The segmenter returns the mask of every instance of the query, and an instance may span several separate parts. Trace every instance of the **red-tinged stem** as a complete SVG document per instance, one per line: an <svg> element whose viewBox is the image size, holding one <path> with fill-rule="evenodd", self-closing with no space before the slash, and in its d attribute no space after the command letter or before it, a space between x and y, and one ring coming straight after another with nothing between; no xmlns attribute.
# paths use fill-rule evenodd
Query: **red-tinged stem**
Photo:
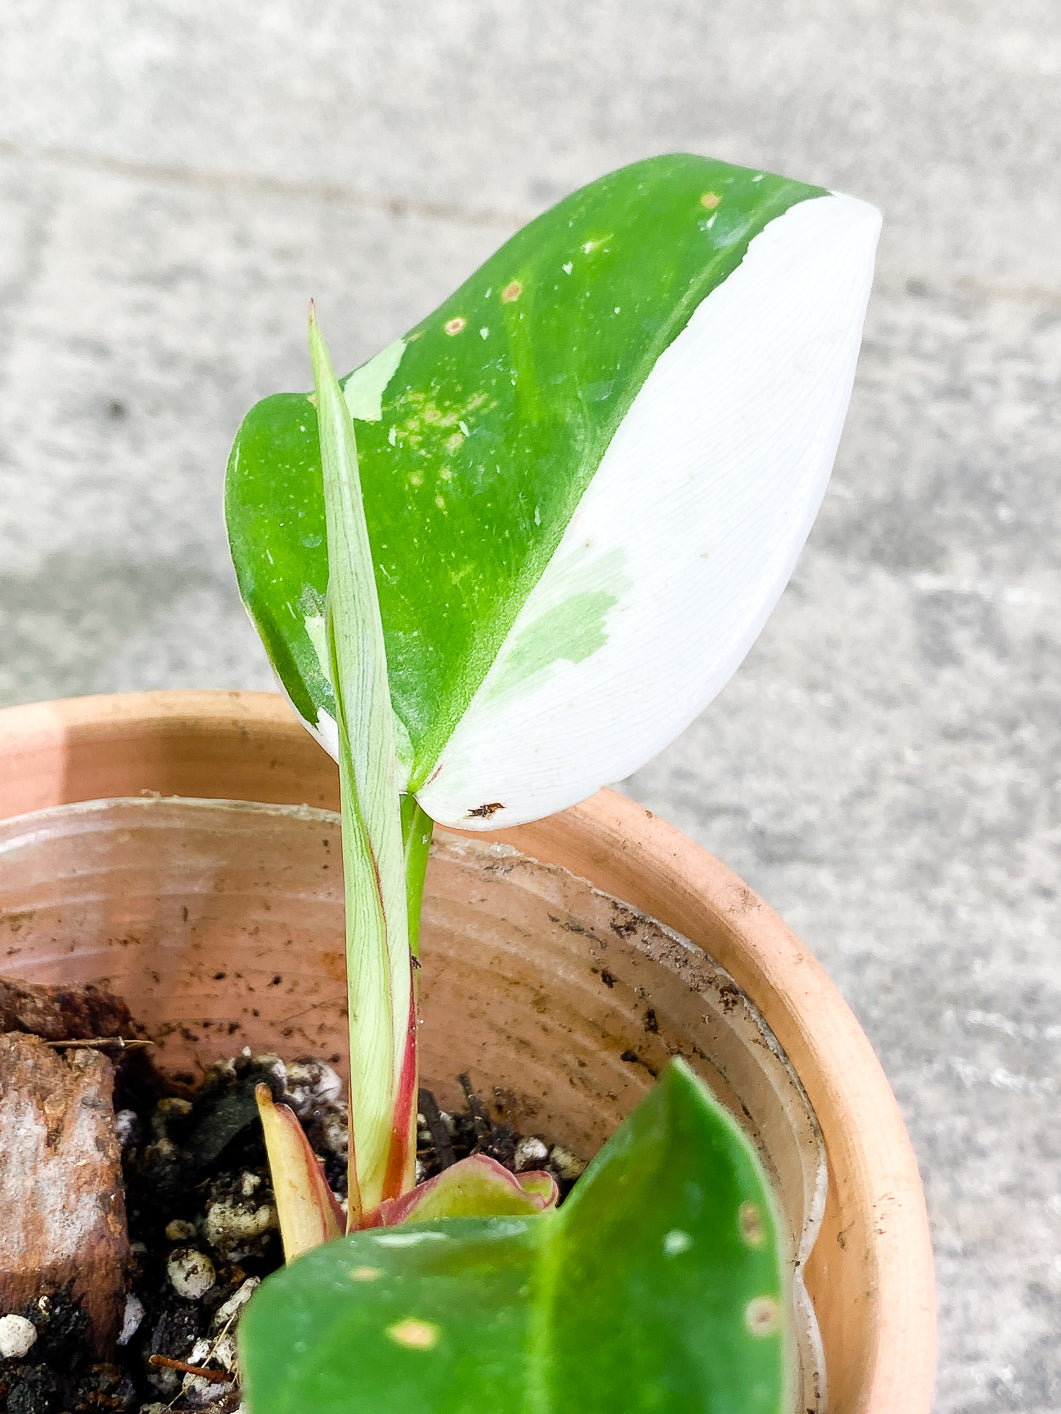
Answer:
<svg viewBox="0 0 1061 1414"><path fill-rule="evenodd" d="M384 1184L383 1199L397 1197L413 1188L415 1181L416 1104L418 1090L417 999L416 975L410 958L410 963L413 973L406 1040L395 1107L390 1151Z"/></svg>
<svg viewBox="0 0 1061 1414"><path fill-rule="evenodd" d="M348 1169L349 1208L348 1231L358 1227L364 1208L411 1190L415 1182L415 1149L418 1085L417 1031L418 1027L418 943L420 911L433 827L431 820L411 797L402 797L401 810L409 949L407 964L410 969L409 1003L403 1031L394 1038L403 1049L387 1118L385 1161L379 1185L362 1183L358 1168L359 1152L357 1127L353 1107L353 1083L351 1087L350 1138ZM351 1052L351 1066L357 1065L357 1055ZM351 996L352 1010L357 1000Z"/></svg>
<svg viewBox="0 0 1061 1414"><path fill-rule="evenodd" d="M357 1230L361 1225L363 1210L360 1185L357 1176L357 1163L352 1095L348 1101L348 1163L347 1167L348 1187L348 1206L347 1233Z"/></svg>
<svg viewBox="0 0 1061 1414"><path fill-rule="evenodd" d="M387 1165L385 1173L381 1202L392 1200L410 1192L415 1186L416 1102L418 1091L417 1006L416 970L410 957L413 974L406 1042L395 1105ZM362 1227L365 1215L356 1177L356 1161L353 1126L351 1122L350 1136L348 1218L347 1231L352 1232Z"/></svg>

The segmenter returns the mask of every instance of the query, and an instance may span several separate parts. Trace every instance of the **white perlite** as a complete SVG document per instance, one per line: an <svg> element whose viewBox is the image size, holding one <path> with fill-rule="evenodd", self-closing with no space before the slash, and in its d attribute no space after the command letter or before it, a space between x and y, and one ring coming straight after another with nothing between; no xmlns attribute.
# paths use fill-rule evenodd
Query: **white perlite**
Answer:
<svg viewBox="0 0 1061 1414"><path fill-rule="evenodd" d="M267 1203L256 1205L250 1200L232 1197L208 1203L203 1227L206 1240L218 1250L226 1251L238 1244L250 1242L277 1226L277 1214L273 1204Z"/></svg>
<svg viewBox="0 0 1061 1414"><path fill-rule="evenodd" d="M548 1147L542 1139L536 1136L525 1136L518 1141L514 1154L514 1167L518 1173L540 1167L548 1160Z"/></svg>
<svg viewBox="0 0 1061 1414"><path fill-rule="evenodd" d="M143 1302L134 1293L127 1294L124 1310L122 1328L117 1341L118 1346L127 1345L138 1329L145 1315L145 1308Z"/></svg>
<svg viewBox="0 0 1061 1414"><path fill-rule="evenodd" d="M549 1162L556 1174L565 1181L573 1182L581 1176L587 1166L586 1162L561 1145L554 1145L549 1152Z"/></svg>
<svg viewBox="0 0 1061 1414"><path fill-rule="evenodd" d="M334 1104L338 1101L342 1088L341 1078L332 1067L319 1060L302 1060L287 1065L284 1098L300 1118L305 1118L317 1108Z"/></svg>
<svg viewBox="0 0 1061 1414"><path fill-rule="evenodd" d="M20 1358L26 1355L37 1340L37 1330L31 1321L16 1314L7 1314L0 1318L0 1358Z"/></svg>
<svg viewBox="0 0 1061 1414"><path fill-rule="evenodd" d="M260 1277L248 1277L239 1288L216 1309L212 1321L212 1330L223 1330L238 1314L246 1304L260 1284Z"/></svg>
<svg viewBox="0 0 1061 1414"><path fill-rule="evenodd" d="M167 1263L167 1274L170 1284L179 1295L189 1300L198 1300L213 1287L216 1277L214 1266L210 1258L203 1253L191 1248L177 1248L170 1256Z"/></svg>

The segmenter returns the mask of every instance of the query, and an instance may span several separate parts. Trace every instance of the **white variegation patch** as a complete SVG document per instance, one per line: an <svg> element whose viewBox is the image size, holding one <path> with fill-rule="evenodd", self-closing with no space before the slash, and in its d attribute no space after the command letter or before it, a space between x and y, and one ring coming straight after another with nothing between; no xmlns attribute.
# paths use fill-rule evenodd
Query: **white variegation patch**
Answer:
<svg viewBox="0 0 1061 1414"><path fill-rule="evenodd" d="M327 632L326 621L324 613L307 613L304 617L304 626L306 634L314 650L321 675L326 682L330 682L330 674L328 666Z"/></svg>
<svg viewBox="0 0 1061 1414"><path fill-rule="evenodd" d="M684 330L658 360L619 428L545 572L521 609L492 667L457 725L418 800L439 823L479 829L513 825L557 811L635 770L670 742L727 682L759 633L790 575L823 497L849 400L881 219L872 206L831 194L799 203L772 222L752 241L741 265L701 303ZM570 650L575 613L564 614L576 594L595 621ZM542 631L550 614L561 629L551 654L543 656Z"/></svg>
<svg viewBox="0 0 1061 1414"><path fill-rule="evenodd" d="M287 701L297 719L333 760L338 760L339 748L339 740L338 727L334 717L323 709L319 709L316 721L312 721L299 710L286 685L272 664L274 679L279 690Z"/></svg>
<svg viewBox="0 0 1061 1414"><path fill-rule="evenodd" d="M351 416L362 421L382 421L382 398L403 357L407 344L404 339L399 339L381 351L349 376L343 390L344 397Z"/></svg>
<svg viewBox="0 0 1061 1414"><path fill-rule="evenodd" d="M338 725L334 717L322 708L318 710L318 717L315 726L305 721L307 727L319 743L334 760L338 760L340 746L339 739Z"/></svg>

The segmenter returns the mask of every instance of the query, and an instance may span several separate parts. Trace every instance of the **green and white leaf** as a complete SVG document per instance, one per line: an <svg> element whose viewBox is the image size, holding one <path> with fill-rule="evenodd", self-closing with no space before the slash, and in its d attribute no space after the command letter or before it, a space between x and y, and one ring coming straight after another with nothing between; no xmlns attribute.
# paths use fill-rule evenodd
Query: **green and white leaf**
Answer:
<svg viewBox="0 0 1061 1414"><path fill-rule="evenodd" d="M460 1414L473 1409L513 1409L529 1414L684 1411L688 1414L786 1414L791 1407L788 1286L769 1189L749 1142L682 1063L676 1062L602 1150L562 1208L536 1216L447 1220L366 1231L315 1250L267 1280L251 1302L239 1328L245 1397L250 1414L352 1414L393 1408L405 1414Z"/></svg>
<svg viewBox="0 0 1061 1414"><path fill-rule="evenodd" d="M547 814L630 772L668 743L724 684L756 637L791 572L825 489L850 392L879 226L878 214L865 204L784 178L679 154L633 164L573 194L518 233L429 318L346 380L345 398L356 423L367 524L374 556L402 775L429 815L443 823L494 827ZM246 419L233 451L226 494L230 536L241 589L295 710L335 753L334 702L319 632L327 572L314 411L301 395L279 395L258 405Z"/></svg>

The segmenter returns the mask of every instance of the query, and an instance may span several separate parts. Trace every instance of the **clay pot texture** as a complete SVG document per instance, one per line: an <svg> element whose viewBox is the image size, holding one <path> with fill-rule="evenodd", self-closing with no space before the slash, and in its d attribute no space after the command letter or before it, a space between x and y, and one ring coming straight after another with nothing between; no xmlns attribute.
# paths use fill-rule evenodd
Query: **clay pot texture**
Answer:
<svg viewBox="0 0 1061 1414"><path fill-rule="evenodd" d="M935 1358L935 1314L931 1251L922 1188L902 1119L879 1064L851 1012L806 948L740 879L672 828L621 796L605 791L558 817L485 837L507 843L545 864L557 864L667 925L712 956L751 998L787 1054L810 1100L824 1139L830 1185L820 1235L804 1271L825 1347L830 1409L836 1414L929 1414ZM0 711L0 819L69 802L142 793L339 808L336 769L299 725L282 699L267 693L168 692L79 699ZM619 1036L602 1072L585 1077L587 1051L567 1063L567 1087L517 1054L501 1060L505 1075L493 1075L482 1024L504 1013L503 994L490 996L474 1016L429 1040L432 1013L447 1013L446 987L481 995L498 974L495 958L460 978L453 967L439 970L436 998L425 986L424 1076L450 1068L472 1066L477 1078L543 1100L533 1121L576 1149L597 1143L648 1086L657 1061L644 1005L632 1012L637 1038ZM249 1006L237 1041L280 1048L274 1022L298 1014L280 982L271 1014L267 978L261 1007ZM166 1063L179 1064L232 1052L232 1037L175 1025L167 1042ZM540 1001L543 1026L565 1056L581 1049L560 990ZM56 947L38 969L24 956L0 967L38 980L60 980L63 959ZM427 960L431 910L476 907L476 900L457 900L448 884L426 906L424 947ZM610 969L600 953L589 964L613 978L602 990L637 993L638 977ZM189 1017L210 1015L203 998L176 1009ZM332 953L329 965L335 980L341 979L341 961ZM682 1001L660 1004L681 1019ZM252 1028L261 1021L271 1039Z"/></svg>

